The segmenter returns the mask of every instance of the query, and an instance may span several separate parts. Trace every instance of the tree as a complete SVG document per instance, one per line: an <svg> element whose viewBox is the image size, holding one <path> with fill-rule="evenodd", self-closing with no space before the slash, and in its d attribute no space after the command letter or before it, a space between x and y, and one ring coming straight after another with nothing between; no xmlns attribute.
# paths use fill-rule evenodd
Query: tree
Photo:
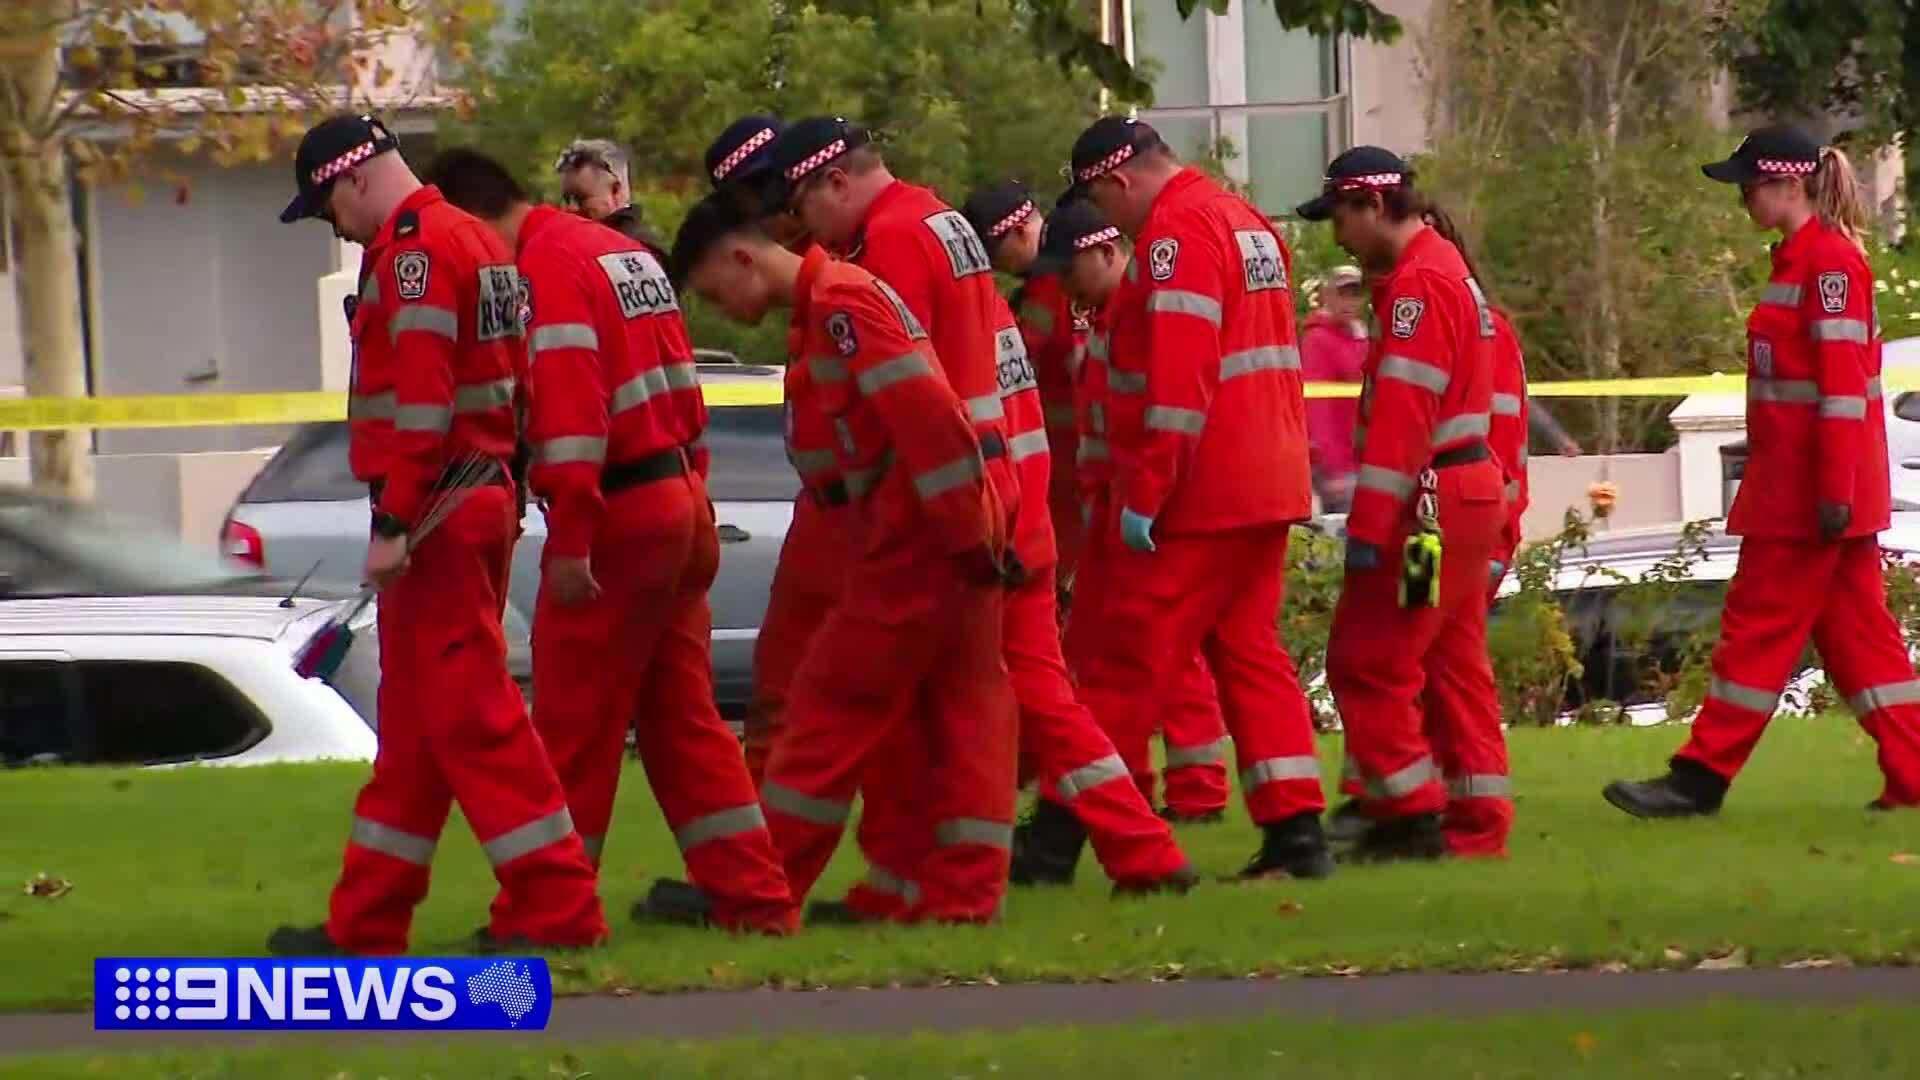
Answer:
<svg viewBox="0 0 1920 1080"><path fill-rule="evenodd" d="M31 396L83 397L86 383L75 237L68 203L70 185L125 177L165 142L187 152L205 151L221 163L266 160L320 110L344 107L354 98L426 89L394 86L397 73L374 53L402 31L447 44L455 62L467 52L462 36L488 13L486 0L7 0L0 8L0 153L22 268L14 277L25 337L27 390ZM37 432L30 443L35 485L84 498L92 493L87 432Z"/></svg>

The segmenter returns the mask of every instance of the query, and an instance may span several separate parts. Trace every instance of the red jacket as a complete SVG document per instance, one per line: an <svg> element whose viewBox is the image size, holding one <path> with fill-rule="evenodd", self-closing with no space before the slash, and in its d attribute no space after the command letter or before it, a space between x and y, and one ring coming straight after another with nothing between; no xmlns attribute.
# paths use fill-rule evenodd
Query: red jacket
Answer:
<svg viewBox="0 0 1920 1080"><path fill-rule="evenodd" d="M851 264L833 260L817 247L804 258L791 322L800 346L792 361L807 372L805 379L788 381L800 396L795 404L830 418L837 430L836 451L843 478L861 520L865 560L906 566L929 555L958 555L989 545L999 548L1006 522L986 473L980 445L965 408L931 354L928 336L873 275Z"/></svg>
<svg viewBox="0 0 1920 1080"><path fill-rule="evenodd" d="M1735 535L1804 539L1818 535L1817 505L1823 502L1850 505L1849 537L1872 535L1890 525L1891 496L1885 419L1880 382L1882 355L1873 275L1862 254L1844 234L1814 219L1774 249L1772 279L1748 322L1748 461L1727 527Z"/></svg>
<svg viewBox="0 0 1920 1080"><path fill-rule="evenodd" d="M1261 213L1191 167L1171 180L1156 199L1138 238L1126 279L1116 291L1110 347L1111 420L1120 470L1116 494L1127 509L1156 519L1160 532L1195 533L1307 519L1311 502L1305 410L1290 285L1291 253Z"/></svg>
<svg viewBox="0 0 1920 1080"><path fill-rule="evenodd" d="M1028 570L1052 566L1057 558L1051 524L1045 509L1049 481L1049 455L1037 382L1011 310L996 287L986 249L964 216L927 189L896 181L871 204L849 258L879 278L901 301L911 323L925 328L948 380L966 404L988 456L989 475L1003 504L1015 515L1015 551Z"/></svg>
<svg viewBox="0 0 1920 1080"><path fill-rule="evenodd" d="M1112 495L1115 467L1108 416L1112 407L1108 365L1111 301L1094 316L1092 328L1080 348L1074 387L1078 441L1075 466L1078 493L1083 507L1098 508Z"/></svg>
<svg viewBox="0 0 1920 1080"><path fill-rule="evenodd" d="M1087 318L1075 311L1056 274L1030 276L1015 296L1016 314L1024 342L1036 373L1051 452L1064 465L1073 462L1076 438L1073 365L1076 347L1085 341L1088 329Z"/></svg>
<svg viewBox="0 0 1920 1080"><path fill-rule="evenodd" d="M529 486L546 501L547 549L560 556L579 557L590 551L606 503L601 489L601 470L674 449L691 447L705 429L707 418L690 344L675 293L655 253L613 229L549 207L531 209L519 233L519 267L528 284L528 347L531 393L529 441L534 454Z"/></svg>
<svg viewBox="0 0 1920 1080"><path fill-rule="evenodd" d="M1347 530L1355 540L1387 546L1411 528L1420 476L1437 454L1485 443L1490 430L1492 398L1492 350L1496 331L1492 314L1456 249L1431 228L1423 228L1408 244L1395 268L1373 283L1374 312L1381 331L1369 360L1361 407L1360 462ZM1490 458L1460 467L1501 476L1501 466ZM1493 478L1487 486L1497 499L1502 482Z"/></svg>
<svg viewBox="0 0 1920 1080"><path fill-rule="evenodd" d="M1524 358L1516 331L1503 311L1492 309L1495 332L1493 343L1491 416L1487 441L1506 474L1505 496L1508 504L1508 527L1505 541L1509 548L1517 548L1521 538L1520 522L1528 503L1528 469L1529 409Z"/></svg>
<svg viewBox="0 0 1920 1080"><path fill-rule="evenodd" d="M1364 328L1355 323L1344 323L1318 310L1308 316L1301 339L1302 373L1305 382L1360 382L1370 346ZM1330 476L1349 475L1358 467L1353 437L1358 418L1358 398L1310 398L1305 405L1312 464Z"/></svg>
<svg viewBox="0 0 1920 1080"><path fill-rule="evenodd" d="M444 200L437 188L424 186L403 201L365 250L353 318L354 364L349 402L350 464L356 479L382 485L373 509L411 526L424 508L434 482L454 459L476 452L498 460L504 473L516 442L515 398L523 354L519 277L511 255L494 231Z"/></svg>

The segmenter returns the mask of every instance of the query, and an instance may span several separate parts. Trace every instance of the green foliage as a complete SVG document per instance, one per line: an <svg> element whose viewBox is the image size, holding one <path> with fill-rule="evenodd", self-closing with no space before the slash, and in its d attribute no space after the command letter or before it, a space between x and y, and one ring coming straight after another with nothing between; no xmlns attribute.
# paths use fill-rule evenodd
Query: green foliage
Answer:
<svg viewBox="0 0 1920 1080"><path fill-rule="evenodd" d="M1885 146L1915 124L1915 86L1920 74L1909 69L1913 37L1920 33L1910 4L1880 0L1745 0L1730 6L1717 42L1733 73L1741 106L1750 110L1787 118L1825 110L1851 115L1856 139L1867 146Z"/></svg>
<svg viewBox="0 0 1920 1080"><path fill-rule="evenodd" d="M1326 644L1343 577L1343 545L1340 539L1321 532L1296 529L1290 544L1286 593L1280 620L1280 635L1295 664L1302 686L1307 688L1315 717L1334 715L1331 694L1324 681Z"/></svg>

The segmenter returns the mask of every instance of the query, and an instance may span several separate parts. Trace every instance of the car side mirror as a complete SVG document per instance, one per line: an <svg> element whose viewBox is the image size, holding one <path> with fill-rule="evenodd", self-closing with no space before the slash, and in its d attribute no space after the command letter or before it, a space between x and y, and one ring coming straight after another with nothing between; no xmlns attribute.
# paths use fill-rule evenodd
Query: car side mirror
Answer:
<svg viewBox="0 0 1920 1080"><path fill-rule="evenodd" d="M1920 422L1920 393L1909 391L1900 394L1894 401L1894 414L1899 419L1911 422Z"/></svg>

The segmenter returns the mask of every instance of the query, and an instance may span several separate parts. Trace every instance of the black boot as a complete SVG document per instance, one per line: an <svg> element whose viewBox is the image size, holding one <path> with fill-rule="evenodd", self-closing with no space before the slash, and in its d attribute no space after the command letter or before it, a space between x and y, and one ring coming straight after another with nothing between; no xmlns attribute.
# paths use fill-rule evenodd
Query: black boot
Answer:
<svg viewBox="0 0 1920 1080"><path fill-rule="evenodd" d="M270 955L285 957L333 957L349 955L348 951L333 942L324 925L301 927L284 925L272 932L267 941L267 950Z"/></svg>
<svg viewBox="0 0 1920 1080"><path fill-rule="evenodd" d="M1346 846L1358 842L1373 825L1373 821L1364 811L1359 799L1350 799L1328 814L1325 826L1328 842L1336 846Z"/></svg>
<svg viewBox="0 0 1920 1080"><path fill-rule="evenodd" d="M806 907L805 924L811 926L850 926L874 924L883 920L865 914L843 900L813 901Z"/></svg>
<svg viewBox="0 0 1920 1080"><path fill-rule="evenodd" d="M1445 857L1447 850L1442 825L1442 815L1436 812L1403 816L1377 820L1360 837L1351 854L1352 861L1373 863L1408 860L1430 860Z"/></svg>
<svg viewBox="0 0 1920 1080"><path fill-rule="evenodd" d="M1240 873L1243 880L1282 876L1301 879L1321 879L1333 875L1335 868L1318 813L1309 812L1296 815L1280 822L1263 825L1263 846Z"/></svg>
<svg viewBox="0 0 1920 1080"><path fill-rule="evenodd" d="M1112 889L1112 896L1116 899L1146 896L1167 893L1184 895L1192 890L1200 880L1198 873L1188 864L1159 879L1130 882L1116 882Z"/></svg>
<svg viewBox="0 0 1920 1080"><path fill-rule="evenodd" d="M1617 808L1635 817L1651 819L1692 817L1715 814L1720 808L1729 785L1727 780L1697 762L1677 757L1670 762L1670 772L1665 776L1644 781L1616 781L1603 788L1604 798Z"/></svg>
<svg viewBox="0 0 1920 1080"><path fill-rule="evenodd" d="M633 920L642 923L660 923L700 927L710 925L712 906L710 898L698 887L683 881L663 878L656 880L647 896L636 904L631 913Z"/></svg>
<svg viewBox="0 0 1920 1080"><path fill-rule="evenodd" d="M1208 825L1222 823L1226 812L1222 809L1190 814L1183 813L1170 806L1165 806L1158 811L1158 815L1170 824L1177 825Z"/></svg>
<svg viewBox="0 0 1920 1080"><path fill-rule="evenodd" d="M1072 883L1077 863L1087 839L1085 828L1066 806L1041 798L1028 819L1016 828L1013 836L1010 880L1013 885L1068 885Z"/></svg>

